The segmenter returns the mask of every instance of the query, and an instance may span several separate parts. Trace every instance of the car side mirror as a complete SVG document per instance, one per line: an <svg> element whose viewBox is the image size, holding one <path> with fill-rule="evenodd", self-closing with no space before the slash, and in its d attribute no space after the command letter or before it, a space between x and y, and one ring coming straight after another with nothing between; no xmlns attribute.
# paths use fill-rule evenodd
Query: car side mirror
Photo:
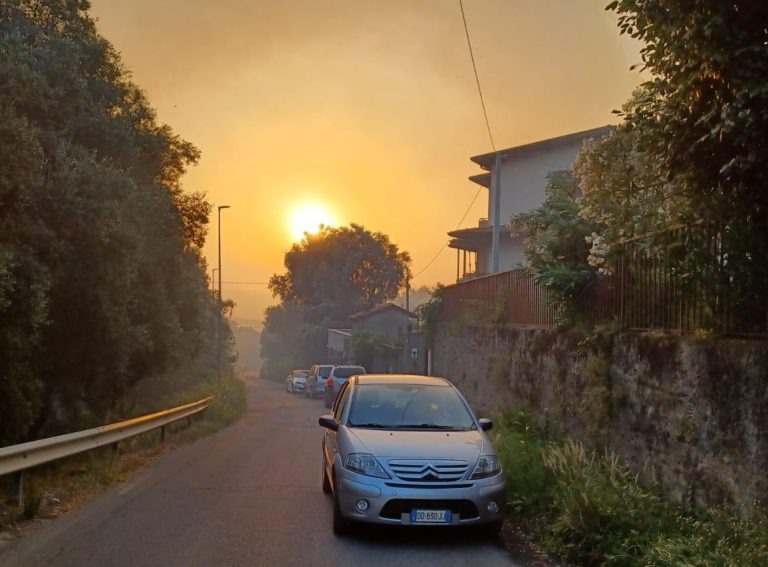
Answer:
<svg viewBox="0 0 768 567"><path fill-rule="evenodd" d="M319 425L323 427L334 431L338 431L338 422L330 415L322 415L318 421Z"/></svg>
<svg viewBox="0 0 768 567"><path fill-rule="evenodd" d="M487 431L491 430L493 426L493 422L489 419L485 418L481 418L477 420L480 426L480 427L483 431Z"/></svg>

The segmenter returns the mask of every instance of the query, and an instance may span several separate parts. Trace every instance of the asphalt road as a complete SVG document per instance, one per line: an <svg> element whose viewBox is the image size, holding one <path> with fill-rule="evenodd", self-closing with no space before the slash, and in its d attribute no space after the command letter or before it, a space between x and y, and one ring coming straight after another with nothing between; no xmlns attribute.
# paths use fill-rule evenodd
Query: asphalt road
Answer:
<svg viewBox="0 0 768 567"><path fill-rule="evenodd" d="M222 566L301 565L322 566L467 566L516 565L502 546L471 532L443 528L432 530L367 528L350 537L336 538L331 529L332 501L320 488L320 443L322 432L316 419L326 411L322 400L312 400L286 393L280 385L257 380L249 385L250 399L248 413L235 425L163 456L151 467L71 513L33 529L29 535L0 551L0 565L9 566Z"/></svg>

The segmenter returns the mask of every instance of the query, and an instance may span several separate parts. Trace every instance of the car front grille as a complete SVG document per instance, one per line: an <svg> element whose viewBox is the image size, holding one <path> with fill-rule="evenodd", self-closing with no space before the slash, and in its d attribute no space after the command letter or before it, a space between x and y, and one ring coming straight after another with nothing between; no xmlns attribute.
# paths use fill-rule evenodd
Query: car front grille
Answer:
<svg viewBox="0 0 768 567"><path fill-rule="evenodd" d="M401 519L401 514L410 514L412 509L441 510L451 510L452 514L457 515L461 519L470 519L477 518L479 514L477 508L473 502L468 500L440 500L418 499L391 499L383 507L380 513L380 517L390 519Z"/></svg>
<svg viewBox="0 0 768 567"><path fill-rule="evenodd" d="M466 461L452 460L436 460L430 461L426 460L394 459L388 462L389 467L398 479L408 482L421 483L436 482L449 483L461 480L465 475L468 469L469 465Z"/></svg>

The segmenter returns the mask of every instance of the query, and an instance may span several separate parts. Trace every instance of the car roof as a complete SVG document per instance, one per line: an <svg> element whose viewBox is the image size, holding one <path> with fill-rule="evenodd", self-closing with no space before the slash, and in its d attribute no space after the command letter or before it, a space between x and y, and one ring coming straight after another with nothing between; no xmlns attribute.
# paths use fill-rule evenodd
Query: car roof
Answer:
<svg viewBox="0 0 768 567"><path fill-rule="evenodd" d="M430 376L399 374L367 374L357 376L357 384L404 384L417 385L440 386L453 386L446 378Z"/></svg>

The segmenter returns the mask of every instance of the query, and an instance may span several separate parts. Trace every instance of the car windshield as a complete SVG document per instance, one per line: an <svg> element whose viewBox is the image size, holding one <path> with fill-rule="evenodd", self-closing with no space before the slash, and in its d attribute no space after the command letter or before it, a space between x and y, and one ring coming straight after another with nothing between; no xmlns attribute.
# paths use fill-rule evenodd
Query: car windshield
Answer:
<svg viewBox="0 0 768 567"><path fill-rule="evenodd" d="M345 367L343 368L336 368L333 373L335 378L348 378L351 376L366 373L362 367Z"/></svg>
<svg viewBox="0 0 768 567"><path fill-rule="evenodd" d="M470 430L476 428L474 420L466 406L453 388L445 386L402 384L363 384L358 386L352 400L349 415L348 424L352 427L395 429Z"/></svg>
<svg viewBox="0 0 768 567"><path fill-rule="evenodd" d="M330 374L332 367L323 367L318 369L318 375L323 378L327 378Z"/></svg>

